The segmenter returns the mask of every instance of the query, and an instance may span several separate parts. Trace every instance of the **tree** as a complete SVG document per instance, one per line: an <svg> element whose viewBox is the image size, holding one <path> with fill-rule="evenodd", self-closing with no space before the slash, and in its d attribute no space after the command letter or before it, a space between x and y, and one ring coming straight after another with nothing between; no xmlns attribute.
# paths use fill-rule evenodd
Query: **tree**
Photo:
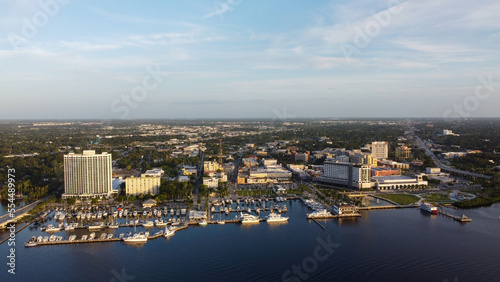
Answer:
<svg viewBox="0 0 500 282"><path fill-rule="evenodd" d="M98 198L92 198L91 203L92 204L97 204L98 202Z"/></svg>
<svg viewBox="0 0 500 282"><path fill-rule="evenodd" d="M74 205L76 202L76 198L69 198L68 197L67 202L69 205Z"/></svg>

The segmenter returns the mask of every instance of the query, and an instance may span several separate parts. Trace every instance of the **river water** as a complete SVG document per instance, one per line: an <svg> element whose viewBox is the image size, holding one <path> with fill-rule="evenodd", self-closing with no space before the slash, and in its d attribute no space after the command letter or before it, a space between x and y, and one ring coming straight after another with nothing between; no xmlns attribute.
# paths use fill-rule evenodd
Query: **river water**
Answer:
<svg viewBox="0 0 500 282"><path fill-rule="evenodd" d="M473 219L471 223L463 224L441 215L431 215L416 209L402 209L363 211L361 218L320 220L324 230L314 222L306 219L307 207L297 200L287 202L289 222L278 224L259 223L248 225L234 224L198 226L179 231L171 237L154 239L141 246L132 246L119 242L46 246L26 248L22 245L32 236L47 235L36 228L27 228L16 235L16 275L7 274L7 257L10 247L5 243L0 246L1 262L0 281L155 281L159 280L178 281L278 281L287 279L318 281L500 281L500 204L472 210L463 211L450 209L450 213L458 215L464 214ZM134 228L121 228L117 230L105 230L106 234L114 231L115 237ZM63 231L55 234L68 238L68 233ZM72 232L80 237L89 231ZM158 230L151 229L151 234Z"/></svg>

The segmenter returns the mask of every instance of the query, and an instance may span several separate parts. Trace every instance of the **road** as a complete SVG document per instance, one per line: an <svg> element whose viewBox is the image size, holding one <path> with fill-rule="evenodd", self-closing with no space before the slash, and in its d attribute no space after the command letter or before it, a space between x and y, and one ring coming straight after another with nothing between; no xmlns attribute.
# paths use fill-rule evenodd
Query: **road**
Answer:
<svg viewBox="0 0 500 282"><path fill-rule="evenodd" d="M425 150L427 155L432 157L434 164L443 170L449 172L458 174L465 175L478 178L490 179L493 177L485 175L457 169L442 164L432 151L428 148L423 140L414 132L414 128L412 127L410 123L408 125L410 131L410 135L414 136L416 140L418 145L423 149Z"/></svg>
<svg viewBox="0 0 500 282"><path fill-rule="evenodd" d="M28 212L36 206L37 204L46 200L50 197L48 196L44 198L18 209L17 208L14 214L14 218L27 212ZM11 220L10 213L8 213L0 217L0 226L2 226L7 222Z"/></svg>

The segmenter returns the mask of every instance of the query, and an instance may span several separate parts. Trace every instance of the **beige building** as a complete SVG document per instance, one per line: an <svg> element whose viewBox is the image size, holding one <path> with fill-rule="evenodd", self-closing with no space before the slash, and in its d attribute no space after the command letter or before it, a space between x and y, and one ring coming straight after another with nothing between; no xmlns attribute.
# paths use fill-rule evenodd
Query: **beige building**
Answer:
<svg viewBox="0 0 500 282"><path fill-rule="evenodd" d="M159 194L159 190L161 179L159 176L149 176L144 174L139 177L133 177L126 178L126 194L129 195L150 194L155 195Z"/></svg>
<svg viewBox="0 0 500 282"><path fill-rule="evenodd" d="M388 142L384 141L380 141L376 142L372 142L371 147L371 155L376 158L380 160L389 158L388 157Z"/></svg>
<svg viewBox="0 0 500 282"><path fill-rule="evenodd" d="M412 149L406 146L400 146L395 149L395 154L396 158L399 158L406 159L410 158L411 150Z"/></svg>
<svg viewBox="0 0 500 282"><path fill-rule="evenodd" d="M218 163L213 161L205 161L204 164L204 173L213 173L217 172L217 170L221 169Z"/></svg>

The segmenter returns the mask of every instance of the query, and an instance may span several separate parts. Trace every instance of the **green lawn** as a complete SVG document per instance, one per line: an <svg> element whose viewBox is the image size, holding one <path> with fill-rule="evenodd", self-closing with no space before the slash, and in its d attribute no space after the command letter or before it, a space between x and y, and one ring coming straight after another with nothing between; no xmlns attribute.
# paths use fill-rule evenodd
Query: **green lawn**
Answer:
<svg viewBox="0 0 500 282"><path fill-rule="evenodd" d="M452 202L449 197L448 194L436 193L430 193L428 194L424 194L421 196L427 200L427 201L432 202Z"/></svg>
<svg viewBox="0 0 500 282"><path fill-rule="evenodd" d="M414 203L418 201L419 201L420 198L416 196L407 194L377 194L377 196L390 200L397 203L401 205L406 205Z"/></svg>

